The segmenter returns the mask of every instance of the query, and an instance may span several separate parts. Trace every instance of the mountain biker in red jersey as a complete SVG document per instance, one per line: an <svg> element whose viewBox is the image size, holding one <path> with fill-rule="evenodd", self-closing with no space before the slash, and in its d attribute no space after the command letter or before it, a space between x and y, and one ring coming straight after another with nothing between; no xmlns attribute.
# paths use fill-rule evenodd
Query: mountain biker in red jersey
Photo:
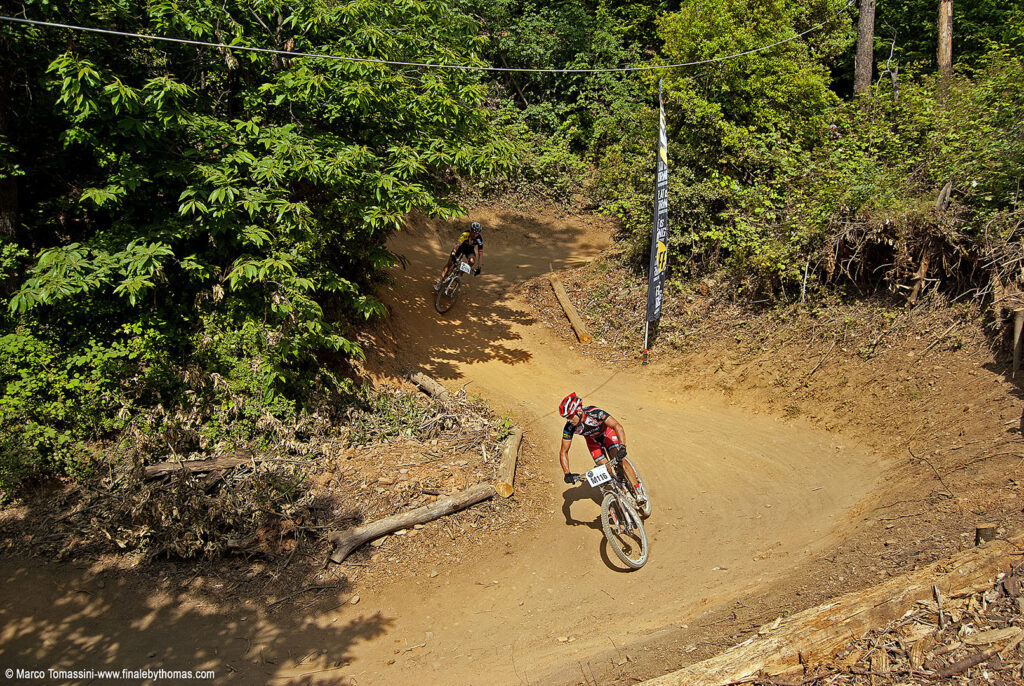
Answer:
<svg viewBox="0 0 1024 686"><path fill-rule="evenodd" d="M582 401L574 392L563 399L559 407L559 414L568 420L564 426L559 459L564 475L565 484L573 484L580 476L569 471L568 452L574 435L578 434L584 437L588 448L596 465L605 465L608 461L605 450L611 455L617 454L622 463L625 476L638 494L637 503L642 507L646 500L646 496L641 489L635 472L629 462L624 460L626 453L623 425L606 412L594 406L584 406Z"/></svg>
<svg viewBox="0 0 1024 686"><path fill-rule="evenodd" d="M437 291L455 265L456 261L460 255L466 255L470 264L475 266L474 275L478 276L481 271L483 259L482 225L478 222L472 222L468 231L462 233L459 238L459 242L450 254L449 259L440 278L434 285L434 290Z"/></svg>

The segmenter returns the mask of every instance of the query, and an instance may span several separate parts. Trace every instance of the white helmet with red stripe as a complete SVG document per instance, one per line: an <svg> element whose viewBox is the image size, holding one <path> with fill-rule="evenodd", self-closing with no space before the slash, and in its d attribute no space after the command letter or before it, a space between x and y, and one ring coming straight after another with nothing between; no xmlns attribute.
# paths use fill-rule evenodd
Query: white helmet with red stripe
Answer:
<svg viewBox="0 0 1024 686"><path fill-rule="evenodd" d="M559 412L561 416L567 419L570 418L582 407L583 403L581 399L574 393L571 393L563 399L559 407Z"/></svg>

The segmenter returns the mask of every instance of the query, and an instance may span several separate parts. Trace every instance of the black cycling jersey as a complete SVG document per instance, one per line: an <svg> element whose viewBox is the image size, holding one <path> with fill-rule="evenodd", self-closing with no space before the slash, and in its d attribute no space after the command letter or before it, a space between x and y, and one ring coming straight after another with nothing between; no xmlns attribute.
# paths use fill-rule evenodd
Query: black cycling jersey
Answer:
<svg viewBox="0 0 1024 686"><path fill-rule="evenodd" d="M580 422L575 426L569 421L566 422L563 431L563 440L572 440L573 436L578 434L587 437L592 436L601 432L605 421L610 415L606 412L594 406L588 406L583 408L583 416Z"/></svg>
<svg viewBox="0 0 1024 686"><path fill-rule="evenodd" d="M477 235L476 238L471 238L470 232L465 232L459 238L460 242L453 252L456 256L461 254L468 255L473 255L474 249L482 251L483 247L482 235Z"/></svg>

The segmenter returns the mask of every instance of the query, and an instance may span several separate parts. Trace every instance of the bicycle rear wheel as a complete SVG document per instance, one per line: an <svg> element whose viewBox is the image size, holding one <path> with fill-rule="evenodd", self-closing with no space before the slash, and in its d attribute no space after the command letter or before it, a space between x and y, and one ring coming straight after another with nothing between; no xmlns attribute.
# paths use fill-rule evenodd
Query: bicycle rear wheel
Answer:
<svg viewBox="0 0 1024 686"><path fill-rule="evenodd" d="M607 493L601 505L601 519L603 532L610 546L620 561L632 569L640 569L648 560L648 540L639 514L629 505L613 493Z"/></svg>
<svg viewBox="0 0 1024 686"><path fill-rule="evenodd" d="M461 286L461 280L456 276L447 280L438 291L435 298L435 308L439 314L443 314L449 310L457 300Z"/></svg>

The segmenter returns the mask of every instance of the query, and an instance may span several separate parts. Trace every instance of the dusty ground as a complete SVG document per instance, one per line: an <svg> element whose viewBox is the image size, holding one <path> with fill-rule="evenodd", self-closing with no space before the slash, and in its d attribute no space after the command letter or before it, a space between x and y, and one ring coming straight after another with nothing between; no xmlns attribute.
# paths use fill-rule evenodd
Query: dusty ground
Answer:
<svg viewBox="0 0 1024 686"><path fill-rule="evenodd" d="M219 680L376 683L632 683L717 653L762 623L970 545L975 524L989 519L1010 530L1022 525L1016 474L1022 461L1017 390L1005 377L1006 363L970 308L926 307L899 316L892 308L835 305L820 312L752 315L715 298L715 287L671 294L649 366L638 364L643 289L614 268L580 268L609 245L610 227L592 219L491 207L473 214L487 226L484 275L468 282L462 298L446 317L434 314L428 289L459 226L416 221L394 244L410 261L384 296L393 313L387 325L365 334L369 372L383 381L416 367L453 388L482 396L497 412L509 412L528 433L513 500L486 504L359 551L342 567L319 568L312 559L252 561L214 568L181 563L131 572L113 570L101 560L53 565L19 557L3 559L1 666L116 666L215 669ZM554 412L559 398L572 389L624 421L630 450L650 484L656 510L650 520L651 562L640 572L625 574L606 558L589 493L563 487L556 461L561 421ZM590 317L598 342L584 349L576 343L543 277L550 268L560 270L574 300ZM369 458L358 474L371 474L378 460L386 494L401 483L428 482L416 446ZM449 485L487 476L482 457L443 459ZM574 470L587 464L583 447L573 447Z"/></svg>

